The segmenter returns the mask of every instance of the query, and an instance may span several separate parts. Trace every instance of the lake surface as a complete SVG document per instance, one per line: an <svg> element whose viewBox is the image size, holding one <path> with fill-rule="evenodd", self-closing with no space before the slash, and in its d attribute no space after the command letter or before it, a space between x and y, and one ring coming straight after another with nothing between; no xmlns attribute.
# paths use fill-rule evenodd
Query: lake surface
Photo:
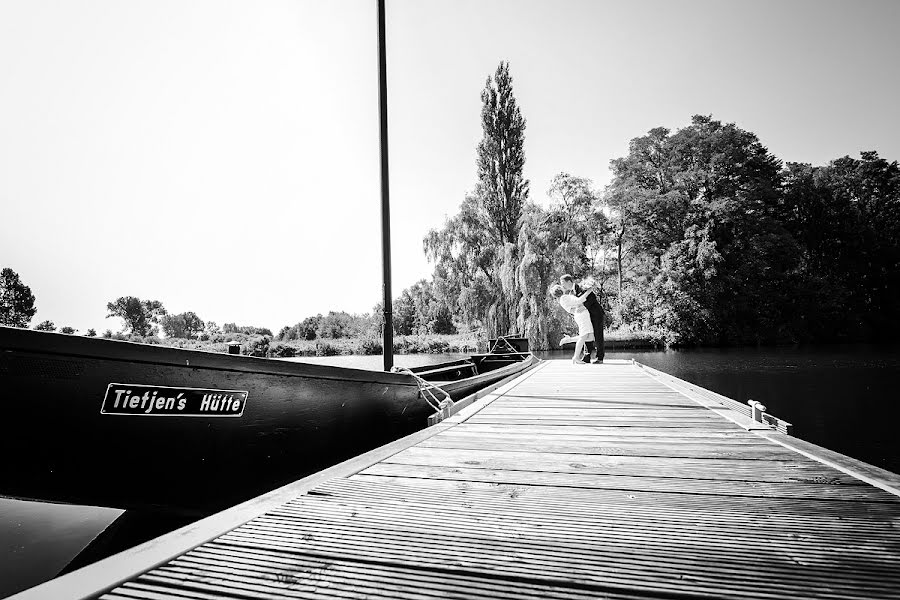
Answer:
<svg viewBox="0 0 900 600"><path fill-rule="evenodd" d="M607 358L633 359L645 364L742 402L752 399L762 402L769 413L794 424L793 435L900 474L900 437L895 433L900 417L900 345L837 344L809 347L718 348L683 350L636 350L607 352ZM382 356L335 356L331 357L301 357L293 360L379 370L382 366ZM449 354L396 355L396 364L410 367L456 359L463 355ZM538 353L542 359L569 359L572 353L559 351Z"/></svg>

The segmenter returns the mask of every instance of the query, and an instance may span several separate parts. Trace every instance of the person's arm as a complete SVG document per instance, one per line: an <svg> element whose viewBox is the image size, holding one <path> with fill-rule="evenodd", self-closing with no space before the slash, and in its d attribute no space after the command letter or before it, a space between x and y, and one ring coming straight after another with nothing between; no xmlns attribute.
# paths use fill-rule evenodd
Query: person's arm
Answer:
<svg viewBox="0 0 900 600"><path fill-rule="evenodd" d="M577 296L577 300L581 303L583 303L588 296L592 293L594 293L594 290L595 289L591 288L587 290L584 293L579 296Z"/></svg>

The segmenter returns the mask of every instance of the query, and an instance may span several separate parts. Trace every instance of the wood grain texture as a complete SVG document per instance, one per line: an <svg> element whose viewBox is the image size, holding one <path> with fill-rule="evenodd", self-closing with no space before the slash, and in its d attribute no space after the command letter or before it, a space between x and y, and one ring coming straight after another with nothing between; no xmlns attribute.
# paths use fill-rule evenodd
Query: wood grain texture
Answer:
<svg viewBox="0 0 900 600"><path fill-rule="evenodd" d="M832 455L824 463L808 444L800 452L779 438L747 430L728 416L726 403L706 406L715 396L697 400L633 365L574 366L560 361L542 365L440 425L442 430L397 446L351 472L316 481L302 492L199 546L145 572L101 596L110 600L246 598L614 598L900 598L900 499L886 488L870 485Z"/></svg>

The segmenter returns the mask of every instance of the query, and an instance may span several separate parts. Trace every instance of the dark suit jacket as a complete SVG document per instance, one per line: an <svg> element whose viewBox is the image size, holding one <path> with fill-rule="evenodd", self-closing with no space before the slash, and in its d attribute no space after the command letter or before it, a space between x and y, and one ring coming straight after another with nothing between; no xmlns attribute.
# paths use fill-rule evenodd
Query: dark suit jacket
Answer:
<svg viewBox="0 0 900 600"><path fill-rule="evenodd" d="M595 292L587 296L584 302L585 307L591 314L598 312L602 315L603 311ZM574 290L576 296L580 296L585 290L576 282Z"/></svg>

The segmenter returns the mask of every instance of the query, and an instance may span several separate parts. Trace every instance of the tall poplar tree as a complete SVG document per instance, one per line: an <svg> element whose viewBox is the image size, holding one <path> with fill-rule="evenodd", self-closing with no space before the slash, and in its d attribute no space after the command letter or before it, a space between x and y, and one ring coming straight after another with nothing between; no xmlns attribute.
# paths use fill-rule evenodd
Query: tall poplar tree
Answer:
<svg viewBox="0 0 900 600"><path fill-rule="evenodd" d="M506 334L516 328L517 312L521 295L516 280L518 261L518 236L522 224L523 208L528 198L529 184L523 177L525 121L514 96L508 62L501 62L493 76L488 77L481 95L482 105L481 117L483 136L477 147L477 181L474 193L467 195L460 208L460 213L447 221L442 230L433 230L425 237L424 246L428 258L435 263L434 279L435 293L444 306L461 316L464 321L486 325L489 335Z"/></svg>
<svg viewBox="0 0 900 600"><path fill-rule="evenodd" d="M516 329L518 306L521 294L516 281L515 272L518 265L518 236L522 221L523 207L528 197L529 185L523 174L525 160L524 149L525 122L513 93L512 80L507 62L500 62L492 78L488 77L482 94L482 122L483 136L477 147L477 161L478 181L474 194L484 211L489 228L489 233L497 249L492 267L492 301L485 316L490 335L506 334Z"/></svg>
<svg viewBox="0 0 900 600"><path fill-rule="evenodd" d="M529 182L522 176L525 161L524 144L525 119L522 115L512 89L512 79L507 62L501 62L492 78L488 77L482 95L482 109L481 116L483 136L477 147L477 160L478 180L476 194L485 211L500 245L510 242L516 243L522 215L523 205L528 196Z"/></svg>

